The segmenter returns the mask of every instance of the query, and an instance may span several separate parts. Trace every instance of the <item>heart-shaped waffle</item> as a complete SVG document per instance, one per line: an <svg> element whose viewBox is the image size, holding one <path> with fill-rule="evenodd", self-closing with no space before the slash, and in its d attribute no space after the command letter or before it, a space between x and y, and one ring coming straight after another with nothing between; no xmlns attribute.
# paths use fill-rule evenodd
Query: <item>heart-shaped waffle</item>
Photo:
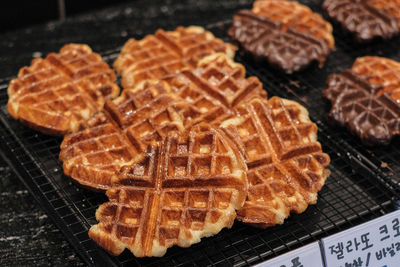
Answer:
<svg viewBox="0 0 400 267"><path fill-rule="evenodd" d="M314 61L318 61L321 68L332 48L334 48L334 40L332 34L332 28L330 24L323 20L321 16L313 12L307 7L293 1L260 0L255 2L252 10L244 10L240 11L234 16L232 26L229 30L228 33L232 39L238 42L245 51L252 55L258 60L264 59L288 73L304 68Z"/></svg>
<svg viewBox="0 0 400 267"><path fill-rule="evenodd" d="M159 79L167 75L179 72L183 69L192 69L196 67L199 60L208 55L218 52L226 53L231 58L233 58L236 48L230 44L224 42L216 37L210 32L201 27L195 26L179 27L172 31L157 30L154 35L148 35L141 40L130 39L126 43L114 64L115 69L122 75L122 87L127 88L134 87L143 80L155 79Z"/></svg>
<svg viewBox="0 0 400 267"><path fill-rule="evenodd" d="M379 57L363 57L357 59L351 70L346 70L338 74L333 74L329 76L327 81L328 87L322 94L333 103L329 116L339 124L348 127L351 132L359 136L362 142L368 145L381 144L389 144L393 137L400 134L400 105L399 101L400 79L400 64L392 60Z"/></svg>
<svg viewBox="0 0 400 267"><path fill-rule="evenodd" d="M247 191L246 166L240 153L222 131L203 124L194 127L188 132L179 136L170 136L158 146L149 146L145 152L143 159L129 166L125 166L113 180L113 187L106 192L110 202L102 204L96 212L96 217L99 223L91 227L89 234L90 238L114 255L118 255L127 247L136 257L153 256L163 256L168 248L174 245L187 247L194 243L200 242L200 238L217 234L223 227L231 227L236 216L236 210L243 206Z"/></svg>
<svg viewBox="0 0 400 267"><path fill-rule="evenodd" d="M237 145L245 158L248 169L247 173L249 185L248 195L245 204L238 212L238 219L244 222L253 224L258 227L266 227L278 224L282 224L292 211L299 213L303 212L309 204L316 204L317 194L324 184L326 179L330 172L325 168L330 162L329 156L322 152L321 146L317 140L317 127L309 120L307 110L296 102L275 97L268 100L256 98L247 103L237 107L237 116L223 122L221 126L227 134Z"/></svg>
<svg viewBox="0 0 400 267"><path fill-rule="evenodd" d="M9 114L14 118L35 129L47 134L60 135L75 131L82 121L89 119L92 115L102 109L106 100L115 98L119 93L119 88L115 83L116 77L114 73L98 54L94 53L87 45L71 44L63 46L58 54L51 53L44 59L40 58L34 59L29 67L25 67L20 70L17 78L12 80L8 88L9 99L8 104Z"/></svg>

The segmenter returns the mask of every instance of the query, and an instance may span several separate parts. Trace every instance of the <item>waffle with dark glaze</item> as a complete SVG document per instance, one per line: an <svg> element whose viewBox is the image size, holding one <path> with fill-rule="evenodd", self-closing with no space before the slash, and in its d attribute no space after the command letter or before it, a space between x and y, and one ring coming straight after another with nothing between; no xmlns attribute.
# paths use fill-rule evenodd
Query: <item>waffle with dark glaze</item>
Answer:
<svg viewBox="0 0 400 267"><path fill-rule="evenodd" d="M328 16L334 21L340 24L345 31L349 32L360 42L370 41L376 38L389 39L400 32L400 0L325 0L323 4L323 8Z"/></svg>
<svg viewBox="0 0 400 267"><path fill-rule="evenodd" d="M357 72L365 74L365 71L360 64L367 62L361 57L353 67L354 70L345 70L338 74L333 74L329 76L327 82L328 88L323 91L323 95L332 102L332 106L329 115L339 125L347 127L352 133L359 136L362 142L368 145L384 145L389 144L394 137L400 134L400 105L391 95L390 91L385 92L384 88L393 80L393 76L387 76L388 80L381 80L384 76L376 78L380 73L379 69L376 70L375 77L371 76L362 76ZM380 80L380 84L375 83Z"/></svg>
<svg viewBox="0 0 400 267"><path fill-rule="evenodd" d="M334 47L334 40L332 34L332 28L330 24L323 20L321 16L313 12L307 7L293 1L259 0L255 2L252 10L242 10L234 15L232 26L228 32L229 36L241 46L247 53L252 55L257 60L266 60L271 64L289 73L302 69L316 60L321 68L330 52Z"/></svg>

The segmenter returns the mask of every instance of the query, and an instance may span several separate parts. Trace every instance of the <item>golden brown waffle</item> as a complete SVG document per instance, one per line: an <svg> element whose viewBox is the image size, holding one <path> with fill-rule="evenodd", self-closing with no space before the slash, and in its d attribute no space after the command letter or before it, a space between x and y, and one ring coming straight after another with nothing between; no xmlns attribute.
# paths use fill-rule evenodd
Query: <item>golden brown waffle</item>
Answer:
<svg viewBox="0 0 400 267"><path fill-rule="evenodd" d="M63 47L58 54L51 53L44 59L40 58L34 59L29 67L24 67L19 71L18 78L12 80L8 88L9 99L8 104L8 110L10 115L31 127L47 134L62 135L76 130L81 122L88 119L92 115L103 108L105 101L116 97L119 93L119 88L115 83L116 77L114 73L98 54L94 53L87 45L75 44L68 44Z"/></svg>
<svg viewBox="0 0 400 267"><path fill-rule="evenodd" d="M142 161L137 162L133 165L124 167L118 175L113 178L114 186L106 192L110 202L101 205L96 212L96 217L100 224L92 226L88 235L101 246L113 254L118 255L127 247L136 257L153 256L163 256L168 248L174 245L187 247L195 243L200 242L200 238L217 234L223 227L231 227L236 216L235 210L243 206L247 191L246 167L242 157L234 146L221 130L216 130L203 124L196 126L188 133L183 135L169 137L159 146L149 146Z"/></svg>
<svg viewBox="0 0 400 267"><path fill-rule="evenodd" d="M162 79L167 82L171 88L172 93L178 96L187 102L192 109L197 111L198 116L191 116L191 120L204 121L211 124L217 125L232 114L232 108L242 103L255 96L267 97L267 92L263 90L261 82L255 77L246 78L244 66L234 62L226 55L221 53L217 53L206 57L200 61L196 69L188 70L182 70L180 74L172 75Z"/></svg>
<svg viewBox="0 0 400 267"><path fill-rule="evenodd" d="M127 88L134 87L143 80L154 79L159 79L167 75L176 73L185 68L192 69L196 67L199 60L208 55L218 52L226 53L231 58L233 58L236 48L230 44L226 43L219 39L214 37L212 33L207 31L200 27L194 26L188 27L179 27L172 31L167 32L160 29L153 35L148 35L143 39L138 41L133 39L128 40L114 64L115 69L122 75L122 87Z"/></svg>
<svg viewBox="0 0 400 267"><path fill-rule="evenodd" d="M400 104L400 63L396 62L396 61L381 57L367 56L358 58L353 65L352 70L359 75L366 77L371 84L376 85L382 86L382 88L377 92L377 96L379 96L386 92L395 100Z"/></svg>
<svg viewBox="0 0 400 267"><path fill-rule="evenodd" d="M183 113L184 103L178 104L176 100L172 95L166 94L165 85L161 83L143 82L135 92L124 90L119 98L106 103L104 111L91 118L79 131L65 136L61 145L60 158L63 163L64 173L83 185L97 189L107 189L111 183L111 177L125 165L130 164L137 159L149 144L158 142L167 136L168 132L183 131Z"/></svg>
<svg viewBox="0 0 400 267"><path fill-rule="evenodd" d="M278 224L282 224L292 211L299 213L303 212L309 204L316 203L318 191L322 188L329 173L325 168L330 162L329 156L321 151L321 146L317 141L317 127L309 120L307 110L296 102L276 97L272 97L269 101L256 98L237 108L238 116L223 122L221 126L238 146L245 157L248 169L249 192L244 206L238 212L238 219L244 222L254 224L259 227L266 227Z"/></svg>
<svg viewBox="0 0 400 267"><path fill-rule="evenodd" d="M332 28L331 24L324 20L319 14L315 13L309 8L295 1L277 0L258 0L254 2L252 11L257 14L268 17L272 21L282 23L282 30L285 31L290 28L300 32L309 34L319 39L325 40L330 49L334 48L334 39L332 33Z"/></svg>

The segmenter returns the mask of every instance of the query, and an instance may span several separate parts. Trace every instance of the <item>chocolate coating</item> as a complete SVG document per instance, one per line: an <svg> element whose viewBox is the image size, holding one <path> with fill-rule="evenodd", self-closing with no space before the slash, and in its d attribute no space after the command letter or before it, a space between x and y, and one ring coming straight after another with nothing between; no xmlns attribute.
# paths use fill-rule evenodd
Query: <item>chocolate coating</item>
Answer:
<svg viewBox="0 0 400 267"><path fill-rule="evenodd" d="M354 134L358 135L364 144L368 145L383 144L385 145L390 143L393 137L400 134L400 106L387 92L377 97L376 93L381 89L381 86L370 84L366 78L358 75L354 72L350 70L346 70L338 74L333 74L329 76L327 82L328 88L323 91L323 95L332 102L332 107L329 116L339 124L346 127Z"/></svg>
<svg viewBox="0 0 400 267"><path fill-rule="evenodd" d="M400 27L397 18L386 13L385 10L376 8L372 5L368 4L368 1L362 0L325 0L323 4L323 8L329 17L340 24L344 30L353 34L357 41L361 42L370 41L375 38L379 37L385 39L389 39L400 32Z"/></svg>
<svg viewBox="0 0 400 267"><path fill-rule="evenodd" d="M241 10L233 17L233 25L228 31L228 35L234 40L239 43L246 52L253 55L256 60L266 60L288 73L299 70L307 66L313 61L317 61L321 68L330 52L330 49L324 40L316 38L308 34L302 33L295 30L290 27L285 31L281 29L282 24L278 22L274 22L263 16L258 15L249 10Z"/></svg>

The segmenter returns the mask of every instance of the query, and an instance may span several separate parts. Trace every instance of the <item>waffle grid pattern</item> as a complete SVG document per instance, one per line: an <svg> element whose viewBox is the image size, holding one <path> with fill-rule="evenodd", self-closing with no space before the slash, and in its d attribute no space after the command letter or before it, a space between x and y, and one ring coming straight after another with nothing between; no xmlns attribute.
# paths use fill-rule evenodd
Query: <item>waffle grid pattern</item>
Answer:
<svg viewBox="0 0 400 267"><path fill-rule="evenodd" d="M131 39L124 45L120 55L114 64L115 68L122 76L122 87L127 88L132 87L144 80L157 79L164 77L186 68L193 69L197 64L200 59L207 55L219 52L226 53L229 57L233 57L234 47L215 38L210 32L205 31L198 27L192 26L185 28L179 27L173 32L166 32L162 30L157 30L155 34L146 36L144 39L139 41Z"/></svg>
<svg viewBox="0 0 400 267"><path fill-rule="evenodd" d="M377 95L381 95L386 92L396 101L400 104L400 63L392 60L380 57L376 57L366 56L367 57L358 58L353 65L352 70L356 73L361 76L366 77L371 84L378 85L382 86L382 89L377 92Z"/></svg>
<svg viewBox="0 0 400 267"><path fill-rule="evenodd" d="M266 97L267 94L259 80L255 77L246 78L244 67L240 64L235 63L229 59L226 55L219 53L214 55L204 58L196 69L192 70L184 70L180 74L171 76L164 79L169 85L172 93L189 103L192 109L196 111L197 116L183 116L193 119L192 124L196 122L205 121L211 124L217 125L232 114L232 108L252 97L257 96Z"/></svg>
<svg viewBox="0 0 400 267"><path fill-rule="evenodd" d="M123 166L128 164L139 158L142 151L151 143L166 137L168 132L177 131L183 131L183 123L174 104L175 100L166 94L162 86L144 82L143 87L135 92L125 91L119 98L106 104L104 113L100 113L87 122L87 126L75 133L66 136L61 145L60 159L63 163L65 173L84 185L99 189L107 189L111 182L111 176Z"/></svg>

